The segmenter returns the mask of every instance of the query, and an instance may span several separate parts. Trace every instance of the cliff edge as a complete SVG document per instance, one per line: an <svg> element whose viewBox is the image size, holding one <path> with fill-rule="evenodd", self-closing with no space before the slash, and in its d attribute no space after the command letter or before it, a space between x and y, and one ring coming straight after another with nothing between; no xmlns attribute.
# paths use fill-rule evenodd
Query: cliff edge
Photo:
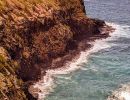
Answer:
<svg viewBox="0 0 130 100"><path fill-rule="evenodd" d="M41 78L40 77L46 73L46 69L56 68L52 63L55 59L59 57L63 57L67 54L71 53L74 50L78 48L78 42L83 40L83 38L87 39L91 37L96 36L100 34L101 27L105 25L104 21L93 19L88 18L85 13L85 8L83 4L83 0L0 0L0 100L24 100L28 99L33 100L27 92L27 86L37 80Z"/></svg>

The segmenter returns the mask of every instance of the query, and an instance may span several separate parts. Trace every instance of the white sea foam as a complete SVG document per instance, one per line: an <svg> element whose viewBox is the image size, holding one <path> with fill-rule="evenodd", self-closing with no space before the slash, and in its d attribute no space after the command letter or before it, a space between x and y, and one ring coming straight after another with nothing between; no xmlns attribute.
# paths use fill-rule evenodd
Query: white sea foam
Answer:
<svg viewBox="0 0 130 100"><path fill-rule="evenodd" d="M112 96L108 97L108 99L106 100L130 100L130 82L129 84L123 85L122 86L122 87L112 93Z"/></svg>
<svg viewBox="0 0 130 100"><path fill-rule="evenodd" d="M130 100L130 93L128 92L122 92L121 94L121 98L122 97L126 100Z"/></svg>
<svg viewBox="0 0 130 100"><path fill-rule="evenodd" d="M63 74L67 74L76 70L81 69L85 69L79 64L84 63L86 63L89 55L103 49L110 48L112 45L113 44L109 45L108 41L110 41L114 39L119 39L117 38L122 37L126 34L122 34L125 32L123 32L123 28L127 26L122 27L119 25L118 25L111 23L106 23L116 29L113 33L109 34L112 36L107 38L108 39L96 40L97 41L90 43L94 45L93 46L91 49L80 53L80 57L77 59L76 59L69 63L67 63L66 67L58 68L54 70L49 70L45 71L47 72L46 76L42 77L44 78L29 88L29 91L35 96L37 96L36 94L38 94L38 100L44 100L45 97L51 92L52 92L54 87L55 87L54 80L54 76L57 75ZM126 95L124 96L128 97L128 94L126 93L122 93L122 95ZM32 90L36 90L38 91L33 91L32 93ZM118 33L123 33L121 34Z"/></svg>
<svg viewBox="0 0 130 100"><path fill-rule="evenodd" d="M34 97L37 97L37 95L39 99L37 100L44 100L44 99L46 96L47 95L51 92L52 92L54 87L55 87L54 84L54 79L52 78L52 74L51 76L48 72L41 80L34 85L30 86L29 91Z"/></svg>
<svg viewBox="0 0 130 100"><path fill-rule="evenodd" d="M116 30L112 35L111 33L111 38L115 38L116 39L122 37L130 37L130 32L129 34L130 28L130 26L126 25L120 25L112 23L108 23L108 25L114 26L116 29ZM125 32L124 30L125 28Z"/></svg>

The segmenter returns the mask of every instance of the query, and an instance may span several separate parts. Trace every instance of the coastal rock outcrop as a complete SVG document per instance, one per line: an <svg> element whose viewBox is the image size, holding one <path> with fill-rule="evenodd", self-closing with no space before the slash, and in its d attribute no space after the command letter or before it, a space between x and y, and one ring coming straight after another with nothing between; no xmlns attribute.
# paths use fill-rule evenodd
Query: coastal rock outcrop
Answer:
<svg viewBox="0 0 130 100"><path fill-rule="evenodd" d="M78 47L78 43L84 39L87 39L99 35L102 27L105 26L105 22L97 19L92 19L87 17L85 13L85 8L83 4L83 0L1 0L0 3L0 48L4 48L9 56L9 60L5 60L6 56L5 55L3 59L4 52L0 54L0 84L2 84L0 88L0 100L7 98L7 100L24 100L28 99L33 100L34 98L28 93L27 88L28 86L39 79L40 79L41 75L44 75L47 68L48 69L55 68L52 63L56 58L63 57L67 54L71 53L72 50L76 50ZM108 34L103 35L103 37L107 37ZM18 66L15 69L15 63ZM7 80L7 82L3 81ZM25 95L26 92L26 97Z"/></svg>

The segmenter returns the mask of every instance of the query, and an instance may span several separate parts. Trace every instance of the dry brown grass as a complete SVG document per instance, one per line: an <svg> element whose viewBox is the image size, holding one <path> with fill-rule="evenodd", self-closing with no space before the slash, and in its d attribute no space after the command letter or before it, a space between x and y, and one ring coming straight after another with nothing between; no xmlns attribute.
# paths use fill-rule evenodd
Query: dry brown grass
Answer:
<svg viewBox="0 0 130 100"><path fill-rule="evenodd" d="M27 7L28 9L33 7L37 5L42 3L43 6L51 6L55 8L58 8L58 1L56 0L0 0L0 10L4 10L8 8L14 8L14 9L18 7L25 10Z"/></svg>

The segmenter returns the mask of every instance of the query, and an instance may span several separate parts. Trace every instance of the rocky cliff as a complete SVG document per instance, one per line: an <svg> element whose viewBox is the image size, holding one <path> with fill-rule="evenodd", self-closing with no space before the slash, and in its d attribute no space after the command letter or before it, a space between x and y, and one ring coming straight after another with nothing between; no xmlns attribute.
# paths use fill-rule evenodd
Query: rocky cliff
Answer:
<svg viewBox="0 0 130 100"><path fill-rule="evenodd" d="M83 4L83 0L0 0L0 100L25 100L31 96L29 95L25 96L25 92L28 95L26 86L34 81L40 80L40 76L45 74L45 70L51 68L55 68L52 63L56 58L63 57L67 54L74 50L78 47L77 44L80 40L81 42L85 36L85 39L100 34L100 28L104 26L105 24L103 21L87 18L85 13L85 9Z"/></svg>

